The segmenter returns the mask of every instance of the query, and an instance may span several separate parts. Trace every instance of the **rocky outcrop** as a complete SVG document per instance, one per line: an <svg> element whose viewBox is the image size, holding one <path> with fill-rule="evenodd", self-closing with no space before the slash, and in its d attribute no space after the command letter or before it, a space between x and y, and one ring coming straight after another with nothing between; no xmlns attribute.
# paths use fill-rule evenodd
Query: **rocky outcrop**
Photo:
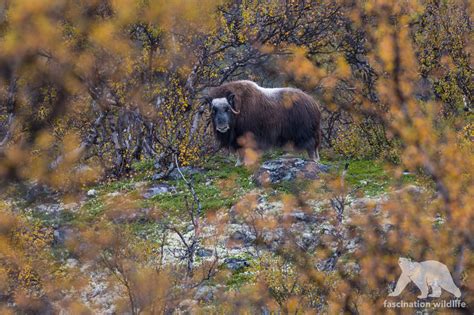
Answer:
<svg viewBox="0 0 474 315"><path fill-rule="evenodd" d="M294 200L288 202L270 190L260 187L286 182L290 183L299 180L316 180L329 171L328 166L299 158L288 158L284 157L264 162L254 174L253 179L259 187L245 192L244 196L239 195L239 202L230 208L221 209L209 216L201 216L199 222L199 239L196 244L194 266L207 262L215 262L219 268L224 268L234 274L251 272L255 261L264 254L273 254L288 247L314 254L323 249L328 251L324 257L314 262L317 269L324 272L330 272L341 266L345 253L354 253L361 244L355 233L350 232L347 228L360 215L384 215L383 206L389 195L406 194L416 198L423 192L418 186L407 186L402 190L388 193L377 198L347 198L347 206L342 221L335 220L335 216L331 214L330 196L322 194L315 198L301 202ZM161 222L162 216L154 213L153 200L144 200L167 194L171 196L179 195L176 181L154 181L145 180L134 184L130 190L105 191L100 189L90 189L77 204L65 205L59 200L50 200L29 205L28 211L41 213L50 217L54 231L54 240L56 245L63 246L78 233L72 225L59 221L64 210L74 213L86 202L103 202L108 210L103 213L109 221L118 224ZM93 269L81 268L81 262L72 256L65 259L65 265L70 269L79 269L89 276L89 283L84 289L81 297L86 305L105 314L112 314L116 312L113 301L124 292L107 286L107 274ZM195 237L196 228L185 216L183 220L174 220L170 226L180 231L180 235L165 225L157 226L150 237L148 229L145 233L140 232L140 238L156 237L163 233L163 264L177 264L185 262L188 252L183 240L190 245ZM210 304L222 290L210 281L197 286L189 298L180 302L177 309L183 312L194 312L199 305ZM120 200L129 196L136 199L138 206L124 207L113 207L114 203L121 204ZM183 172L188 179L204 170L196 168L182 168ZM345 262L343 267L356 273L360 267L355 263L351 266ZM382 226L384 233L391 228L389 220ZM169 176L173 180L179 179L181 175L177 171Z"/></svg>

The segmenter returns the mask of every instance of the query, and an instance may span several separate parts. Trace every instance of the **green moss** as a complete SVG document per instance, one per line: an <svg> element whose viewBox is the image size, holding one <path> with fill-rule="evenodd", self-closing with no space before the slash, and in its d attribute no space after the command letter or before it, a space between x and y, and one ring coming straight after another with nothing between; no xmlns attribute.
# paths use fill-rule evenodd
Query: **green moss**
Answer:
<svg viewBox="0 0 474 315"><path fill-rule="evenodd" d="M375 160L342 160L337 158L329 160L323 159L320 163L330 166L330 172L337 172L342 170L346 161L350 163L346 179L350 186L362 192L367 195L374 196L385 192L390 184L390 178L384 170L383 163ZM229 178L236 175L238 186L247 191L255 187L251 179L252 172L248 169L244 167L234 167L233 162L225 161L223 157L216 156L207 165L212 166L210 171L206 175L212 178ZM278 192L289 193L295 193L299 191L304 191L312 181L302 179L294 181L286 181L273 185L270 189ZM272 150L264 153L262 157L262 162L270 159L274 159L282 156L285 152L281 150ZM416 177L413 175L403 176L402 180L407 183L414 182ZM302 153L296 153L291 156L299 156L303 158L308 158Z"/></svg>
<svg viewBox="0 0 474 315"><path fill-rule="evenodd" d="M163 234L165 230L165 226L164 222L138 222L129 224L130 231L136 236L146 240L151 241L156 243L160 243L163 238Z"/></svg>
<svg viewBox="0 0 474 315"><path fill-rule="evenodd" d="M203 172L191 175L186 173L187 180L191 181L202 206L203 212L215 211L221 208L229 208L238 201L241 196L256 187L252 179L253 170L246 167L234 167L235 158L217 155L210 158L202 163ZM346 179L350 187L370 196L378 195L385 192L391 184L396 184L384 170L383 163L372 160L353 160L349 162L349 167ZM141 200L140 207L157 207L164 210L170 217L183 218L187 215L187 209L193 202L193 197L183 179L161 181L177 188L176 192L160 194L152 198ZM101 196L113 191L129 192L135 189L136 178L128 178L102 184L96 188L99 192L99 196L87 201L83 208L82 214L89 220L102 214L104 207ZM308 189L308 184L312 181L302 180L283 182L268 188L274 193L296 193ZM332 172L341 172L346 161L335 158L331 160L322 160L322 163L330 166ZM151 161L143 161L135 165L135 170L142 172L153 170L153 165ZM285 152L276 150L265 153L262 160L278 157ZM402 183L411 183L416 181L416 176L408 175L401 178ZM157 184L150 181L150 185Z"/></svg>
<svg viewBox="0 0 474 315"><path fill-rule="evenodd" d="M270 190L275 190L280 193L285 193L296 194L303 191L308 188L309 184L313 181L309 180L301 179L297 179L293 181L282 181L278 183L277 183L270 188Z"/></svg>
<svg viewBox="0 0 474 315"><path fill-rule="evenodd" d="M152 177L157 171L155 167L156 161L153 159L148 159L144 160L133 163L132 167L133 177L135 180L140 181L147 180L151 180Z"/></svg>
<svg viewBox="0 0 474 315"><path fill-rule="evenodd" d="M136 180L135 178L126 178L121 180L108 182L103 184L98 187L97 188L100 194L103 194L112 192L121 191L125 192L134 189Z"/></svg>
<svg viewBox="0 0 474 315"><path fill-rule="evenodd" d="M141 160L143 161L134 162L132 165L132 170L139 173L148 172L153 172L155 169L155 160L151 159Z"/></svg>
<svg viewBox="0 0 474 315"><path fill-rule="evenodd" d="M363 192L365 195L372 196L380 195L388 190L391 186L403 184L404 185L408 184L423 185L423 180L421 175L413 174L402 175L398 180L390 176L385 170L382 162L375 160L355 160L353 161L349 161L349 166L346 178L347 181L351 187ZM340 163L339 169L343 169L343 164Z"/></svg>
<svg viewBox="0 0 474 315"><path fill-rule="evenodd" d="M254 187L251 177L251 172L244 167L235 167L233 162L221 156L215 156L203 164L204 172L191 175L185 175L187 180L192 182L195 191L201 203L204 212L207 211L217 210L224 207L231 207L238 199L242 195ZM186 199L190 205L193 201L193 197L183 179L165 181L170 185L176 187L177 193L167 193L158 195L148 200L144 201L144 206L155 205L168 210L175 211L178 213L186 210ZM224 193L226 187L223 181L233 179L232 184L235 185L235 190L228 194Z"/></svg>
<svg viewBox="0 0 474 315"><path fill-rule="evenodd" d="M205 185L204 183L196 181L193 186L200 201L203 211L212 210L216 210L223 207L230 207L237 198L237 196L226 197L222 195L220 189L213 185ZM179 180L177 184L178 189L178 193L167 193L158 195L148 200L144 201L144 206L156 205L164 209L180 212L186 210L186 200L190 206L193 202L193 196L184 186Z"/></svg>
<svg viewBox="0 0 474 315"><path fill-rule="evenodd" d="M233 289L235 290L240 289L243 285L251 283L255 281L255 274L251 272L245 270L245 268L240 268L237 272L233 273L226 283L226 284L229 289Z"/></svg>
<svg viewBox="0 0 474 315"><path fill-rule="evenodd" d="M347 173L346 179L352 188L360 189L367 195L376 195L385 192L389 184L389 177L384 170L382 163L372 160L357 160L349 162L349 167Z"/></svg>
<svg viewBox="0 0 474 315"><path fill-rule="evenodd" d="M59 212L32 211L29 211L25 214L33 220L37 221L44 225L50 226L55 225L61 225L70 223L75 221L77 217L76 213L74 213L68 210L63 210Z"/></svg>
<svg viewBox="0 0 474 315"><path fill-rule="evenodd" d="M191 175L186 173L186 178L191 181L202 206L203 212L214 211L222 208L228 209L240 199L243 195L256 187L252 178L254 170L244 167L235 167L233 158L217 155L202 163L203 172ZM102 183L94 188L98 191L98 196L87 200L77 213L66 211L53 215L41 213L30 214L39 218L44 222L67 224L90 222L95 220L103 214L105 207L104 196L111 192L131 193L135 191L137 179L134 177ZM384 170L383 163L371 160L355 160L349 162L349 167L346 179L350 187L370 196L378 195L386 191L390 185L399 184L418 183L418 175L406 175L396 182ZM193 198L183 179L160 181L176 187L176 192L160 194L150 199L139 199L139 206L144 208L151 207L156 207L165 211L168 217L175 220L188 219L187 209L193 202ZM284 193L294 194L308 189L308 184L312 182L304 179L290 182L283 182L268 188L269 195ZM346 160L333 159L331 160L323 160L322 163L330 166L331 172L341 172ZM150 161L144 161L136 165L136 170L144 171L152 170L153 166ZM268 158L273 158L281 155L284 151L271 151L266 153ZM148 234L153 232L154 227L143 226L142 233ZM150 180L146 180L150 186L158 183ZM136 223L140 225L149 223Z"/></svg>

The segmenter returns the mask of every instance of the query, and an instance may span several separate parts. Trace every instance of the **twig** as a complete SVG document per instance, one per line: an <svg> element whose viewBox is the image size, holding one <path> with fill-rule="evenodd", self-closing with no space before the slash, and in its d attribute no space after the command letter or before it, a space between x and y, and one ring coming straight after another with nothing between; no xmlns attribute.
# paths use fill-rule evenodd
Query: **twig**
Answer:
<svg viewBox="0 0 474 315"><path fill-rule="evenodd" d="M177 155L174 155L176 168L181 177L186 184L192 195L194 201L197 206L197 210L196 214L197 218L199 218L202 212L202 206L200 201L197 195L191 182L186 179L180 168L178 160ZM197 225L199 224L198 220L193 220L193 224L196 228L200 227Z"/></svg>
<svg viewBox="0 0 474 315"><path fill-rule="evenodd" d="M188 206L190 216L193 224L194 234L189 241L189 242L185 239L183 234L176 228L172 228L173 231L177 233L186 248L187 266L187 275L192 277L194 258L195 254L199 240L199 220L202 210L202 206L200 201L197 195L191 182L187 180L182 171L179 165L177 154L175 154L174 157L176 169L187 186L191 193L194 201L191 207Z"/></svg>
<svg viewBox="0 0 474 315"><path fill-rule="evenodd" d="M330 201L331 205L336 212L338 221L340 223L342 223L344 211L345 211L345 207L347 202L347 195L345 184L345 179L347 172L349 164L350 163L346 163L340 179L341 183L340 182L341 188L341 192L335 196L336 197L330 199Z"/></svg>

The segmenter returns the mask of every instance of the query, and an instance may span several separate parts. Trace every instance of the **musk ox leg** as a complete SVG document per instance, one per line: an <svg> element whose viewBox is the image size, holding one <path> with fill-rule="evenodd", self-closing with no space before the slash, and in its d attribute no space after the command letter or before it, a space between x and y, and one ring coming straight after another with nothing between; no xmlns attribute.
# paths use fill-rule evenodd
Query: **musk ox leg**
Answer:
<svg viewBox="0 0 474 315"><path fill-rule="evenodd" d="M244 154L243 150L238 150L237 153L237 160L235 165L236 167L241 166L244 164Z"/></svg>
<svg viewBox="0 0 474 315"><path fill-rule="evenodd" d="M319 152L318 148L314 149L308 149L308 154L310 159L316 162L319 162L320 160Z"/></svg>

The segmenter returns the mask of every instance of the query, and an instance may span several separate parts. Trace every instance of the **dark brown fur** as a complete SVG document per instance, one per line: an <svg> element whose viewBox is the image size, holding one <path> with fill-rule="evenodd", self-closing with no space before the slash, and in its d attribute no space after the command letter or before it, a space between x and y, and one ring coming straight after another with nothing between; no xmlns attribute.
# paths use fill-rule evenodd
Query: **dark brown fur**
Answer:
<svg viewBox="0 0 474 315"><path fill-rule="evenodd" d="M280 147L288 145L300 150L307 150L312 159L320 144L320 123L321 115L316 101L310 96L299 89L285 88L264 92L254 83L250 81L233 81L211 89L208 95L210 100L227 97L232 94L234 95L234 108L241 113L237 114L229 112L230 117L230 129L224 133L218 132L213 119L214 130L217 138L221 145L237 151L241 146L238 139L250 133L259 149L266 149L273 146Z"/></svg>

